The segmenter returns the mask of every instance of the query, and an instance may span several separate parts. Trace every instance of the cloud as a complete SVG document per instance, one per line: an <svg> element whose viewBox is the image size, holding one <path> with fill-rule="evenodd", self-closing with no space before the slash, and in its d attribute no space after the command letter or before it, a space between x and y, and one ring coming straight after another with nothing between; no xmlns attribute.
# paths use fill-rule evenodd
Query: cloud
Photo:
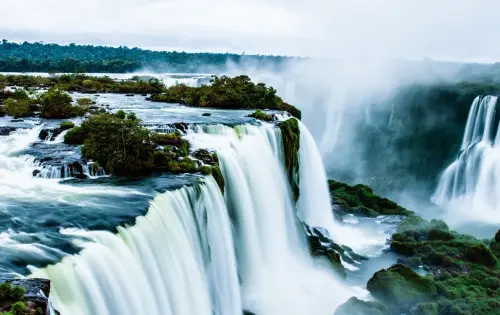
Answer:
<svg viewBox="0 0 500 315"><path fill-rule="evenodd" d="M94 43L117 45L121 44L162 49L183 49L189 51L199 51L203 50L314 56L339 58L372 56L417 59L428 57L439 59L493 61L500 58L500 45L495 40L495 33L500 27L500 20L495 16L500 8L500 2L493 0L476 1L384 0L304 0L210 0L96 0L76 1L54 0L3 0L0 24L0 37L18 40L35 40Z"/></svg>

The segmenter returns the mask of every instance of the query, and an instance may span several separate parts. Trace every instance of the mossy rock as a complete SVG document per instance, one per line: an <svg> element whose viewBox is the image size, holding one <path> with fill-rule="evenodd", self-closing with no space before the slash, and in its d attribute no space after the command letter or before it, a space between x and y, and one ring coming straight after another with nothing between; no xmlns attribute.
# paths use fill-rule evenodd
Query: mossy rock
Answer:
<svg viewBox="0 0 500 315"><path fill-rule="evenodd" d="M203 174L208 175L212 175L217 183L222 193L224 193L225 189L225 181L221 171L218 165L213 165L215 166L202 166L200 170Z"/></svg>
<svg viewBox="0 0 500 315"><path fill-rule="evenodd" d="M256 119L264 121L269 122L273 121L274 119L273 115L265 113L264 111L260 110L256 110L256 111L248 116Z"/></svg>
<svg viewBox="0 0 500 315"><path fill-rule="evenodd" d="M478 244L476 245L470 246L466 249L465 253L465 257L471 262L483 265L492 267L496 265L498 261L489 248L482 244Z"/></svg>
<svg viewBox="0 0 500 315"><path fill-rule="evenodd" d="M335 315L391 315L391 313L387 307L380 303L371 301L366 301L360 300L356 297L352 297L346 302L338 307L334 314Z"/></svg>
<svg viewBox="0 0 500 315"><path fill-rule="evenodd" d="M415 215L411 215L401 222L398 226L397 232L402 232L408 230L424 231L427 230L428 226L428 222L423 219L420 217Z"/></svg>
<svg viewBox="0 0 500 315"><path fill-rule="evenodd" d="M431 228L427 233L428 240L433 241L446 241L451 240L455 238L453 234L446 230L445 230L438 228Z"/></svg>
<svg viewBox="0 0 500 315"><path fill-rule="evenodd" d="M418 304L410 310L410 314L413 315L438 315L438 304L436 303L422 303Z"/></svg>
<svg viewBox="0 0 500 315"><path fill-rule="evenodd" d="M400 206L391 200L375 195L370 187L362 184L351 186L347 184L339 182L333 180L329 180L328 183L332 199L335 204L339 205L343 212L363 217L375 217L383 215L399 215L406 216L411 215L414 213Z"/></svg>
<svg viewBox="0 0 500 315"><path fill-rule="evenodd" d="M294 200L297 201L299 197L299 180L298 176L299 166L300 133L299 123L297 119L292 118L280 123L279 127L281 131L284 149L285 161L285 166L294 197Z"/></svg>
<svg viewBox="0 0 500 315"><path fill-rule="evenodd" d="M71 129L75 127L75 124L73 122L69 121L64 121L66 122L61 122L60 125L60 129L63 130L67 130Z"/></svg>
<svg viewBox="0 0 500 315"><path fill-rule="evenodd" d="M384 269L375 273L372 278L368 281L367 288L372 295L380 301L398 308L408 308L413 305L432 301L437 298L437 287L432 279L420 276L409 268L401 264L397 264L388 269Z"/></svg>

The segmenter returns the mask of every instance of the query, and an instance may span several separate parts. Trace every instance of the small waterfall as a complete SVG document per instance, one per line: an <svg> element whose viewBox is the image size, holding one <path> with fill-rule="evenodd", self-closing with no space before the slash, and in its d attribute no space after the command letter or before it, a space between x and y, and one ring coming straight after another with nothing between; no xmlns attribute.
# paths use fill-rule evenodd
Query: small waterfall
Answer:
<svg viewBox="0 0 500 315"><path fill-rule="evenodd" d="M302 220L312 227L323 227L329 230L330 234L334 236L334 220L333 213L330 202L330 197L325 170L321 156L312 136L306 127L300 121L300 147L299 166L300 190L300 194L297 206Z"/></svg>
<svg viewBox="0 0 500 315"><path fill-rule="evenodd" d="M36 176L37 178L52 179L67 179L80 178L84 177L93 179L101 177L106 176L104 169L93 162L76 161L69 164L65 164L61 166L49 165L43 165L45 164L38 165L39 172Z"/></svg>
<svg viewBox="0 0 500 315"><path fill-rule="evenodd" d="M71 130L66 130L62 131L59 135L57 135L53 141L50 142L52 143L63 143L64 141L64 139L65 135Z"/></svg>
<svg viewBox="0 0 500 315"><path fill-rule="evenodd" d="M478 219L487 217L491 220L500 220L500 128L496 124L496 116L497 96L478 96L472 103L466 126L459 156L452 164L448 166L441 176L439 183L432 197L432 201L438 205L461 204L469 208L468 212L473 212Z"/></svg>

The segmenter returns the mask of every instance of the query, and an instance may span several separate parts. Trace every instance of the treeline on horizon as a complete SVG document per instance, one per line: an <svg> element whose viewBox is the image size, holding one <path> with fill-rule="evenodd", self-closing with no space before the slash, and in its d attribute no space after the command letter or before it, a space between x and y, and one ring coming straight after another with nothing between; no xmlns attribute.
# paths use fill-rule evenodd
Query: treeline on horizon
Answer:
<svg viewBox="0 0 500 315"><path fill-rule="evenodd" d="M0 43L0 72L50 72L73 73L126 73L146 69L153 70L157 72L183 72L188 73L197 72L201 69L219 69L225 67L229 63L239 64L243 63L256 64L264 64L269 67L279 68L288 60L297 58L292 57L261 55L251 55L223 53L194 53L144 50L139 48L97 46L69 44L70 45L49 44L38 42L31 43L27 42L21 43L10 42L4 39Z"/></svg>

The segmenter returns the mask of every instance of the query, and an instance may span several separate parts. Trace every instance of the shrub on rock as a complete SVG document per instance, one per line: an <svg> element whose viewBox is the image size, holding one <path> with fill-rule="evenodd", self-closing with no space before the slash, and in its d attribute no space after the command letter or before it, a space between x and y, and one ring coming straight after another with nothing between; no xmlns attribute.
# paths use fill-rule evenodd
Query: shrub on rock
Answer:
<svg viewBox="0 0 500 315"><path fill-rule="evenodd" d="M248 116L259 120L270 122L274 120L273 115L268 114L261 110L257 110L254 112Z"/></svg>
<svg viewBox="0 0 500 315"><path fill-rule="evenodd" d="M32 115L31 107L31 103L30 99L16 100L12 98L8 98L4 103L3 107L6 114L15 118L27 117L31 115Z"/></svg>
<svg viewBox="0 0 500 315"><path fill-rule="evenodd" d="M71 96L67 93L57 89L51 88L40 96L41 108L41 116L45 118L54 119L60 119L81 116L86 112L85 109L79 106L73 106Z"/></svg>

